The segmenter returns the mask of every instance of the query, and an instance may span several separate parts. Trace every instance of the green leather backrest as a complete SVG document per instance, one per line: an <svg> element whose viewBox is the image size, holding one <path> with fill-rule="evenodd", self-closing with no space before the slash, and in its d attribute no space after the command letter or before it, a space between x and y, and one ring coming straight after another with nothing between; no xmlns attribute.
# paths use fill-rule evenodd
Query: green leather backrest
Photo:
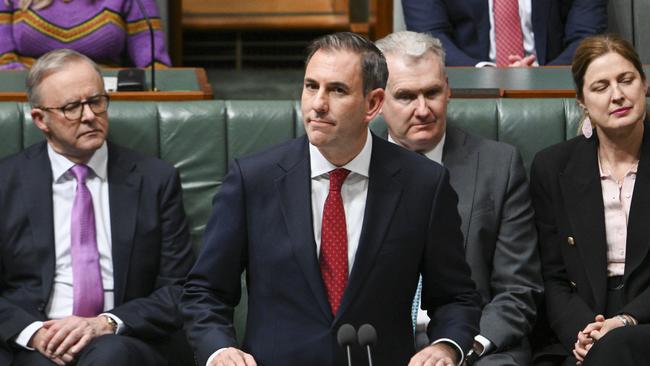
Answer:
<svg viewBox="0 0 650 366"><path fill-rule="evenodd" d="M211 211L212 199L228 169L227 163L231 160L304 134L299 101L293 100L261 101L213 101L188 102L111 102L109 113L110 123L109 140L167 161L179 170L183 187L184 203L195 248L200 245L202 234ZM535 153L545 147L575 136L581 112L573 99L452 99L448 109L448 123L484 137L507 142L520 148L527 170ZM0 158L17 152L43 138L32 122L28 105L24 103L0 102ZM246 318L245 290L241 302L235 313L237 333L241 341ZM386 126L381 116L371 122L371 129L377 133L385 135Z"/></svg>
<svg viewBox="0 0 650 366"><path fill-rule="evenodd" d="M293 100L259 101L213 101L188 102L112 102L109 109L110 127L109 138L113 141L144 153L162 158L178 168L182 181L185 206L190 224L193 246L198 246L211 209L212 198L226 173L228 161L304 134L299 101ZM574 136L577 130L580 112L573 99L452 99L448 111L448 123L487 138L508 142L518 147L528 168L535 153L544 147ZM32 123L28 104L3 101L0 105L0 158L14 153L42 139L42 135ZM386 128L383 118L379 117L370 124L373 131L384 135Z"/></svg>

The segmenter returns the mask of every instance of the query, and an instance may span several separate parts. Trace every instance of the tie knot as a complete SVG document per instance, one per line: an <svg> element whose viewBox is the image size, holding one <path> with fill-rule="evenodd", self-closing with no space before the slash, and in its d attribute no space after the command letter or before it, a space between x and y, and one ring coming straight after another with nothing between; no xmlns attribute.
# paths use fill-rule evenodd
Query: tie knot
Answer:
<svg viewBox="0 0 650 366"><path fill-rule="evenodd" d="M350 172L349 170L342 168L337 168L337 169L330 171L329 175L330 179L330 191L340 191L342 185L346 178Z"/></svg>
<svg viewBox="0 0 650 366"><path fill-rule="evenodd" d="M70 170L75 177L77 181L81 183L85 183L88 174L90 169L88 166L82 164L78 164L74 166L70 169Z"/></svg>

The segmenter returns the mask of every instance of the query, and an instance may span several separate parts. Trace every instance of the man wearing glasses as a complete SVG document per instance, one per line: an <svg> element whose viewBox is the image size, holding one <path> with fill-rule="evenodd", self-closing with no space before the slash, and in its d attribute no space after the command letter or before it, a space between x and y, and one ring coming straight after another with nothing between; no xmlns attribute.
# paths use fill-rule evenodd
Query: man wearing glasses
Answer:
<svg viewBox="0 0 650 366"><path fill-rule="evenodd" d="M105 93L102 77L95 63L84 56L69 50L57 50L44 55L34 65L26 79L33 123L43 132L46 140L0 162L0 276L0 363L20 366L61 365L168 365L167 357L161 348L167 336L180 328L181 322L176 303L181 291L179 284L190 268L192 260L178 174L172 166L107 142L109 96Z"/></svg>

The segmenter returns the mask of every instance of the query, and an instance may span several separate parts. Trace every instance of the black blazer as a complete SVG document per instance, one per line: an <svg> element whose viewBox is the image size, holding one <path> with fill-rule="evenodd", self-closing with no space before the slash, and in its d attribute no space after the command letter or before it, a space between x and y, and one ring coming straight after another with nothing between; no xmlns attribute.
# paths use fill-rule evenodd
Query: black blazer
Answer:
<svg viewBox="0 0 650 366"><path fill-rule="evenodd" d="M595 315L605 313L607 292L607 269L604 209L597 157L598 140L595 132L591 139L580 136L538 152L531 169L531 189L537 224L545 289L546 310L550 327L569 356L573 348L579 331L594 320ZM640 160L629 214L623 291L626 304L620 313L628 313L643 323L650 322L650 263L648 226L650 222L650 128L646 122L644 131Z"/></svg>
<svg viewBox="0 0 650 366"><path fill-rule="evenodd" d="M115 292L115 308L109 311L124 321L130 334L143 339L165 336L181 327L181 319L177 304L181 289L180 283L192 265L192 257L184 211L179 177L173 167L157 159L141 156L136 152L108 143L108 166L109 196ZM4 343L0 353L30 323L47 319L44 312L52 290L55 261L52 197L52 177L46 142L40 142L0 162L0 211L3 215L0 221L0 343Z"/></svg>
<svg viewBox="0 0 650 366"><path fill-rule="evenodd" d="M216 349L236 345L233 324L233 309L240 299L240 274L246 269L248 289L248 319L243 349L253 355L259 364L267 366L284 365L332 366L345 364L343 350L337 345L336 332L343 323L350 323L357 327L367 322L375 326L379 340L374 352L374 365L405 365L414 353L411 307L420 272L424 278L423 303L433 320L429 332L431 339L450 338L467 351L478 331L480 298L474 288L464 256L456 196L449 183L448 174L440 165L374 136L364 221L356 257L339 311L332 316L320 272L313 233L310 185L310 161L307 137L302 137L255 155L234 161L215 200L214 209L206 230L201 254L186 283L182 302L188 337L202 366ZM360 347L355 347L354 363L363 364L367 362Z"/></svg>

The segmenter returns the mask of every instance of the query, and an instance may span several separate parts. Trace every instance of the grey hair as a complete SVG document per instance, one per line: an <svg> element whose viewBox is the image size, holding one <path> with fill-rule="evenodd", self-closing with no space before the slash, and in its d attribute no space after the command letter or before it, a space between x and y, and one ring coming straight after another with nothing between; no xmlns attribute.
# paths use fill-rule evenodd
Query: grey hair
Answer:
<svg viewBox="0 0 650 366"><path fill-rule="evenodd" d="M307 49L307 55L305 65L309 63L312 57L318 50L331 51L335 50L338 51L342 50L352 52L361 56L361 60L363 87L364 95L373 90L379 88L385 89L388 76L388 71L386 61L381 51L372 42L357 34L350 32L340 32L323 36L311 42Z"/></svg>
<svg viewBox="0 0 650 366"><path fill-rule="evenodd" d="M40 97L38 88L42 81L49 75L66 67L69 63L78 61L85 62L93 67L102 81L102 89L103 87L103 80L100 68L95 62L86 56L76 51L69 49L57 49L47 53L42 56L34 63L27 76L26 80L27 98L32 107L37 106L40 101Z"/></svg>
<svg viewBox="0 0 650 366"><path fill-rule="evenodd" d="M445 52L440 40L426 33L421 33L410 31L399 31L388 35L375 43L380 50L385 54L389 54L398 56L407 57L414 61L418 61L425 57L428 52L432 53L440 59L443 67L445 63Z"/></svg>

